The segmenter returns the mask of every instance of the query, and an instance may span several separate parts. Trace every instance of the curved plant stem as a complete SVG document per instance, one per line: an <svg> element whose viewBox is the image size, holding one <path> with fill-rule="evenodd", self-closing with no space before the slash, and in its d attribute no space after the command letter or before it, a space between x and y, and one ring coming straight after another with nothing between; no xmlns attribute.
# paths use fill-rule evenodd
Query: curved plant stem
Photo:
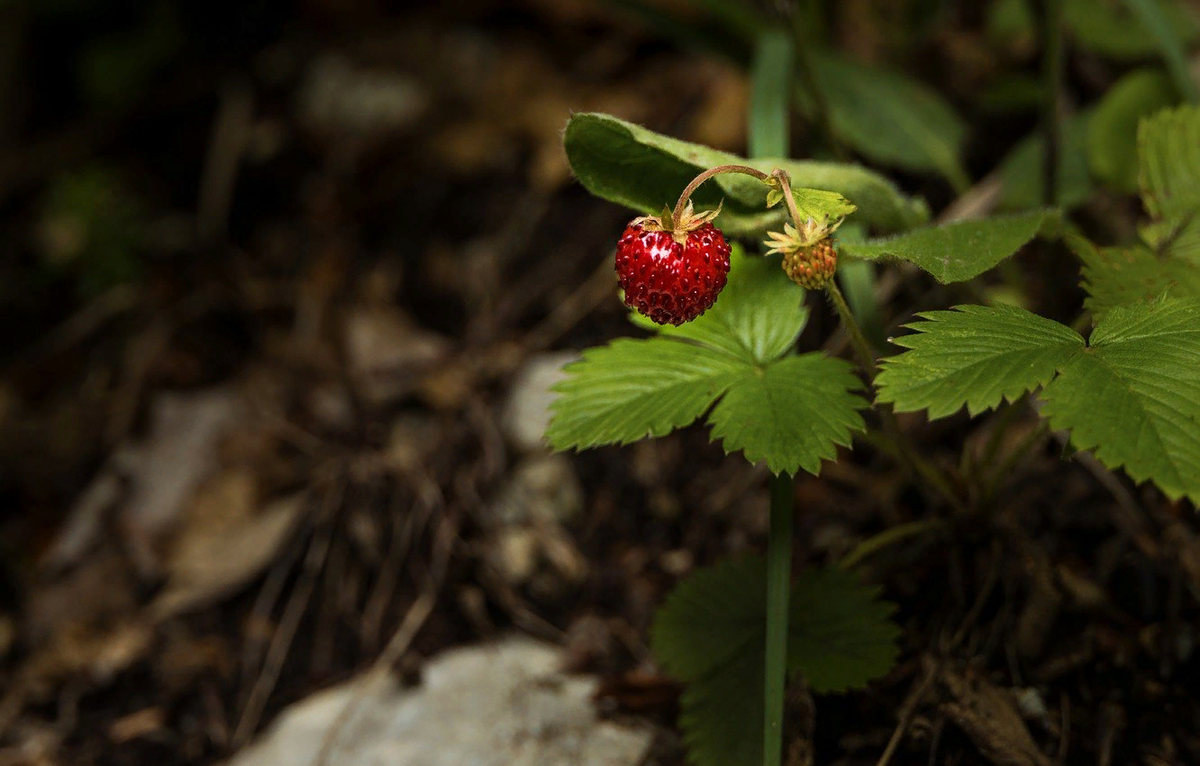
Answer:
<svg viewBox="0 0 1200 766"><path fill-rule="evenodd" d="M778 183L790 216L797 229L800 229L804 223L801 218L797 208L790 184L790 179L786 171L777 168L770 173L770 178L774 179Z"/></svg>
<svg viewBox="0 0 1200 766"><path fill-rule="evenodd" d="M768 174L751 167L742 165L730 164L711 168L702 172L691 181L681 194L673 211L673 222L675 229L680 227L687 203L692 193L703 183L714 176L725 173L739 173L752 176L764 182L769 178Z"/></svg>
<svg viewBox="0 0 1200 766"><path fill-rule="evenodd" d="M911 537L942 528L945 524L942 519L936 518L910 522L891 527L865 540L857 546L836 565L842 569L849 569L856 565L865 558L884 548Z"/></svg>
<svg viewBox="0 0 1200 766"><path fill-rule="evenodd" d="M771 478L770 493L770 512L767 563L767 612L765 657L765 710L763 736L764 766L777 766L781 763L784 697L789 619L789 609L793 528L793 477L786 472Z"/></svg>

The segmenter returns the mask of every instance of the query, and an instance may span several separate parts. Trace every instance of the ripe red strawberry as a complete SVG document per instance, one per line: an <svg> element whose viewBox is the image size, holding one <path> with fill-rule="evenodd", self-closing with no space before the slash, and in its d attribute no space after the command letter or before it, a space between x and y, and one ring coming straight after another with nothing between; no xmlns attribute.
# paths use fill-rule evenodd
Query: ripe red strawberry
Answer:
<svg viewBox="0 0 1200 766"><path fill-rule="evenodd" d="M668 216L637 218L629 224L618 242L615 265L625 304L659 324L679 325L697 318L712 306L727 281L731 248L720 231L709 222L717 211L692 216L690 207L683 221L672 230L667 230L672 224Z"/></svg>

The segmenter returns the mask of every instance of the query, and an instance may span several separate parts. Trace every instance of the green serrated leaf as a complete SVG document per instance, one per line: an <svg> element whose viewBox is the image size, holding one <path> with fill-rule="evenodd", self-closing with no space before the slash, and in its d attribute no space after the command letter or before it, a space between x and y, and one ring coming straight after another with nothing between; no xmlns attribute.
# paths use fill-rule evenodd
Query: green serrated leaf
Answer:
<svg viewBox="0 0 1200 766"><path fill-rule="evenodd" d="M803 572L793 585L790 604L788 659L790 671L803 673L811 689L818 693L840 692L865 686L870 680L880 677L890 670L898 653L896 641L902 631L889 619L895 606L879 599L880 588L862 584L854 573L837 568Z"/></svg>
<svg viewBox="0 0 1200 766"><path fill-rule="evenodd" d="M700 766L762 763L762 739L752 734L762 730L766 567L763 557L750 557L699 570L675 588L657 614L651 632L651 645L656 658L671 675L689 684L682 698L681 723L692 761ZM887 672L895 661L898 629L888 618L894 607L878 600L878 589L862 585L852 573L837 569L806 571L795 580L790 598L788 660L789 673L803 672L814 692L823 693L861 687Z"/></svg>
<svg viewBox="0 0 1200 766"><path fill-rule="evenodd" d="M1159 258L1144 245L1138 244L1126 247L1099 248L1089 241L1077 235L1067 236L1067 242L1082 262L1083 286L1089 295L1083 304L1098 319L1102 318L1115 306L1152 300L1164 296L1173 298L1200 297L1200 263L1180 258Z"/></svg>
<svg viewBox="0 0 1200 766"><path fill-rule="evenodd" d="M923 201L908 198L885 178L858 165L772 158L749 160L704 146L668 137L605 114L581 113L572 116L565 131L564 144L573 172L591 193L644 214L654 214L665 204L673 204L687 184L701 171L722 164L746 164L767 173L778 166L788 172L794 188L835 191L860 207L859 215L880 232L903 231L928 219L928 210ZM772 228L779 230L786 213L780 208L766 209L767 188L762 182L744 175L724 174L701 186L692 197L698 209L711 209L724 202L717 224L730 236L759 237Z"/></svg>
<svg viewBox="0 0 1200 766"><path fill-rule="evenodd" d="M734 244L731 255L731 269L726 286L711 309L694 321L677 326L660 326L635 313L637 325L657 331L667 337L690 340L724 351L752 365L762 365L776 360L791 348L806 324L808 313L803 305L804 291L782 276L780 259L746 255L741 245Z"/></svg>
<svg viewBox="0 0 1200 766"><path fill-rule="evenodd" d="M800 220L812 219L819 222L831 222L849 215L857 210L856 206L839 193L832 191L804 188L793 188L793 197Z"/></svg>
<svg viewBox="0 0 1200 766"><path fill-rule="evenodd" d="M1017 144L1000 163L999 171L1003 186L998 208L1004 210L1023 210L1044 204L1044 137L1041 131L1036 131ZM1058 186L1055 204L1065 209L1073 209L1085 203L1090 196L1092 187L1086 149L1088 126L1094 109L1087 109L1063 119L1062 127L1063 143L1058 160Z"/></svg>
<svg viewBox="0 0 1200 766"><path fill-rule="evenodd" d="M1188 259L1200 264L1200 106L1182 106L1175 109L1164 110L1140 122L1138 133L1139 179L1143 203L1154 221L1140 229L1141 236L1153 249L1171 257Z"/></svg>
<svg viewBox="0 0 1200 766"><path fill-rule="evenodd" d="M878 377L879 400L894 402L899 411L927 408L933 418L951 414L965 404L972 415L1040 385L1046 405L1042 412L1055 428L1070 429L1076 449L1093 449L1098 459L1111 468L1123 467L1136 481L1152 480L1170 497L1200 500L1200 298L1162 300L1111 308L1097 326L1087 347L1072 329L1011 306L972 306L921 315L929 320L912 325L919 333L897 341L911 350L886 360Z"/></svg>
<svg viewBox="0 0 1200 766"><path fill-rule="evenodd" d="M1139 119L1177 102L1178 96L1168 76L1159 69L1142 68L1125 75L1107 91L1094 112L1088 127L1088 155L1089 165L1094 175L1113 189L1124 192L1135 192L1138 188L1137 136Z"/></svg>
<svg viewBox="0 0 1200 766"><path fill-rule="evenodd" d="M822 459L835 459L837 445L849 446L852 432L865 428L859 410L867 407L867 401L851 392L862 388L849 363L815 352L786 358L734 381L709 418L714 439L721 438L726 452L742 450L750 462L764 460L773 473L794 473L799 468L814 474L819 473Z"/></svg>
<svg viewBox="0 0 1200 766"><path fill-rule="evenodd" d="M608 345L587 350L582 361L566 366L569 377L553 388L560 395L551 406L553 415L546 438L555 450L583 449L605 444L627 444L644 438L661 436L693 422L709 408L714 401L750 369L745 363L723 351L663 338L645 340L619 339Z"/></svg>
<svg viewBox="0 0 1200 766"><path fill-rule="evenodd" d="M1200 299L1191 298L1113 307L1092 333L1088 353L1074 355L1064 366L1060 375L1041 392L1046 404L1043 411L1053 427L1071 429L1071 442L1076 448L1093 450L1097 458L1110 468L1122 467L1136 482L1151 480L1172 500L1186 495L1193 503L1200 503Z"/></svg>
<svg viewBox="0 0 1200 766"><path fill-rule="evenodd" d="M971 416L1050 382L1054 374L1085 348L1083 338L1070 328L1012 305L960 306L952 311L937 311L919 314L925 320L908 326L916 332L893 341L910 351L883 360L882 369L876 379L879 400L894 403L897 410L903 412L927 409L931 418L945 417L966 406Z"/></svg>
<svg viewBox="0 0 1200 766"><path fill-rule="evenodd" d="M757 651L749 650L732 657L701 681L689 684L681 697L679 723L687 749L688 762L697 766L730 766L734 764L763 764L763 738L751 733L763 727L764 709L764 652L761 647Z"/></svg>
<svg viewBox="0 0 1200 766"><path fill-rule="evenodd" d="M1047 222L1057 219L1059 214L1056 210L1042 209L1023 213L921 228L893 237L862 241L841 242L841 251L851 257L872 260L891 258L913 263L928 272L942 283L960 282L975 277L1013 254L1037 235Z"/></svg>
<svg viewBox="0 0 1200 766"><path fill-rule="evenodd" d="M763 653L765 643L766 571L765 559L759 555L721 561L714 566L696 570L670 592L656 614L651 630L651 647L657 660L672 677L684 682L698 681L743 653L757 651Z"/></svg>
<svg viewBox="0 0 1200 766"><path fill-rule="evenodd" d="M828 104L830 121L834 131L860 154L881 163L912 170L938 172L960 190L970 186L970 179L961 162L961 152L967 131L965 122L937 91L899 72L865 65L829 52L814 51L812 56L814 77ZM811 115L815 113L816 105L802 89L798 89L800 109ZM854 200L864 207L864 201Z"/></svg>

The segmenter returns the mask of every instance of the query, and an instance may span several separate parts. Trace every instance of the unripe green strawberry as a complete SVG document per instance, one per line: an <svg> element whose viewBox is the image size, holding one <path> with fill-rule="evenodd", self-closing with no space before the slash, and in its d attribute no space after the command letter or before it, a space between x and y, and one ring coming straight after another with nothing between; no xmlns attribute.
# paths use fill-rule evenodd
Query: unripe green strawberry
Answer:
<svg viewBox="0 0 1200 766"><path fill-rule="evenodd" d="M823 288L834 275L837 267L837 254L829 235L839 226L840 221L831 226L824 221L815 221L811 218L799 229L789 224L785 224L783 233L768 232L769 239L764 243L768 248L767 255L778 254L782 256L782 268L791 280L806 289L814 290Z"/></svg>
<svg viewBox="0 0 1200 766"><path fill-rule="evenodd" d="M782 265L783 269L790 279L805 289L814 290L822 289L835 274L837 266L837 254L831 239L825 238L810 246L783 253Z"/></svg>
<svg viewBox="0 0 1200 766"><path fill-rule="evenodd" d="M720 231L709 222L715 211L692 216L690 206L681 224L670 230L672 223L668 216L637 218L629 224L618 242L615 265L625 304L657 323L677 325L693 320L710 308L725 285L730 267L731 248Z"/></svg>

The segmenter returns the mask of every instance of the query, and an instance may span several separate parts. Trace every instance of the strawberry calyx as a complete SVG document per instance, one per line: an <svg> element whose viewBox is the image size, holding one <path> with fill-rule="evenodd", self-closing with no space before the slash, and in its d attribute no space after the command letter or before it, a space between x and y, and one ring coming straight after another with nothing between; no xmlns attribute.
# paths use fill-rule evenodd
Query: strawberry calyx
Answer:
<svg viewBox="0 0 1200 766"><path fill-rule="evenodd" d="M721 213L721 203L717 208L696 213L690 199L677 216L669 207L664 207L663 213L659 216L644 216L633 219L630 224L641 226L645 231L670 233L675 241L681 245L686 243L688 234L698 229L706 223L710 223Z"/></svg>
<svg viewBox="0 0 1200 766"><path fill-rule="evenodd" d="M776 254L787 255L812 246L823 240L827 239L840 225L843 219L839 219L831 225L827 219L817 220L810 217L798 227L785 223L783 233L775 232L767 232L768 239L763 241L769 255Z"/></svg>

